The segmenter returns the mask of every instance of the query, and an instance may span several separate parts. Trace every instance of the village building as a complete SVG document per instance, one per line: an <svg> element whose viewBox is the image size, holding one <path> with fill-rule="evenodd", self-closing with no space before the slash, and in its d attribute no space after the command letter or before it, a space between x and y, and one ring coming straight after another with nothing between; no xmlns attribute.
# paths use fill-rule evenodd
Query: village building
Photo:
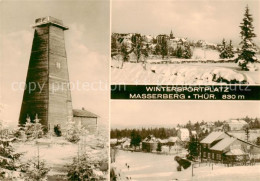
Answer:
<svg viewBox="0 0 260 181"><path fill-rule="evenodd" d="M159 140L152 135L149 135L149 136L145 138L142 142L142 151L147 152L155 152L158 147Z"/></svg>
<svg viewBox="0 0 260 181"><path fill-rule="evenodd" d="M192 130L191 133L192 136L197 136L197 132L194 130Z"/></svg>
<svg viewBox="0 0 260 181"><path fill-rule="evenodd" d="M115 138L116 139L112 139L111 137L110 142L111 147L116 146L118 142L119 141Z"/></svg>
<svg viewBox="0 0 260 181"><path fill-rule="evenodd" d="M173 152L177 153L181 151L183 147L182 148L182 143L180 139L178 138L180 137L170 137L169 136L167 145L170 147L171 151L175 151Z"/></svg>
<svg viewBox="0 0 260 181"><path fill-rule="evenodd" d="M227 161L231 162L247 160L251 158L258 159L260 158L260 146L258 146L235 137L224 132L212 132L205 138L200 142L201 146L201 158L204 159L218 161Z"/></svg>
<svg viewBox="0 0 260 181"><path fill-rule="evenodd" d="M229 126L230 131L236 131L243 130L248 124L246 121L242 120L230 120L225 123Z"/></svg>
<svg viewBox="0 0 260 181"><path fill-rule="evenodd" d="M84 128L90 132L88 133L95 133L97 131L98 117L97 115L93 113L82 108L83 109L73 109L73 120L78 128Z"/></svg>
<svg viewBox="0 0 260 181"><path fill-rule="evenodd" d="M169 36L165 34L160 34L161 35L157 35L156 39L158 41L156 42L160 44L164 41L168 41L169 40Z"/></svg>
<svg viewBox="0 0 260 181"><path fill-rule="evenodd" d="M122 138L117 141L118 145L119 143L122 149L126 149L130 148L131 143L131 139L126 137L124 138Z"/></svg>
<svg viewBox="0 0 260 181"><path fill-rule="evenodd" d="M211 154L210 148L216 144L216 143L225 138L229 136L226 133L222 132L211 132L207 137L200 141L201 149L200 148L201 152L201 158L204 159L210 158L211 157L210 153Z"/></svg>
<svg viewBox="0 0 260 181"><path fill-rule="evenodd" d="M181 141L185 142L189 141L190 135L190 133L188 129L186 128L181 128L177 130L177 136Z"/></svg>
<svg viewBox="0 0 260 181"><path fill-rule="evenodd" d="M179 137L169 137L168 139L168 143L176 144L176 143L180 142L180 141Z"/></svg>

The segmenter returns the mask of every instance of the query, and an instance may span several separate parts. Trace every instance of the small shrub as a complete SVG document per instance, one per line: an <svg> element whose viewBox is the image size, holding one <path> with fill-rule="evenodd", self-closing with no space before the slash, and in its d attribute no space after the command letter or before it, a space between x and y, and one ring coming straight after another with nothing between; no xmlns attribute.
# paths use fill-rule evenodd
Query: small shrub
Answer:
<svg viewBox="0 0 260 181"><path fill-rule="evenodd" d="M59 125L55 125L57 126L54 126L54 131L56 136L60 137L62 135L60 126Z"/></svg>

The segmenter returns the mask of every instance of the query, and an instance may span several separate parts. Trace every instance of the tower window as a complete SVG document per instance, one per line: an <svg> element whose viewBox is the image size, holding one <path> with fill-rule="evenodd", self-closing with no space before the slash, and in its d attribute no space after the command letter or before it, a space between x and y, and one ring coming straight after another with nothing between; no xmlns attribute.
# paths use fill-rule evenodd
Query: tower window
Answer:
<svg viewBox="0 0 260 181"><path fill-rule="evenodd" d="M61 68L61 63L60 62L56 62L56 68L59 69Z"/></svg>

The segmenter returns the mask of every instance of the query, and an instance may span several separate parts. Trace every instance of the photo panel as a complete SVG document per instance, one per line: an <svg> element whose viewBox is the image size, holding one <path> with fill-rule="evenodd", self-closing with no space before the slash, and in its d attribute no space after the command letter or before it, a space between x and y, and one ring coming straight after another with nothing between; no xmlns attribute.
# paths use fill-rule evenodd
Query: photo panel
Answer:
<svg viewBox="0 0 260 181"><path fill-rule="evenodd" d="M110 35L110 2L106 0L95 1L89 0L62 0L46 1L42 0L32 1L4 1L0 2L1 15L0 40L0 125L0 180L79 180L109 180L109 83Z"/></svg>
<svg viewBox="0 0 260 181"><path fill-rule="evenodd" d="M111 31L111 84L163 84L186 85L219 85L234 84L259 85L260 81L259 66L259 45L260 43L258 38L260 30L259 25L259 1L225 1L183 0L185 1L173 0L151 1L143 0L139 1L135 0L128 1L118 0L113 0L111 11L112 18Z"/></svg>
<svg viewBox="0 0 260 181"><path fill-rule="evenodd" d="M197 180L203 181L208 180L240 180L254 180L259 177L260 143L260 101L246 101L242 102L232 101L153 101L115 100L111 102L111 122L110 143L111 147L110 151L111 163L110 167L112 175L111 179L116 178L120 180Z"/></svg>

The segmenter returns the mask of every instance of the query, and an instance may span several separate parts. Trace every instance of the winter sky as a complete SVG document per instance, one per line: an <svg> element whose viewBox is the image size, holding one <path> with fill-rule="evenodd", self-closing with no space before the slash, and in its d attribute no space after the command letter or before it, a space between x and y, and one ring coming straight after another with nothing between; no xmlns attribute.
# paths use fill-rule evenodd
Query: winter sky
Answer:
<svg viewBox="0 0 260 181"><path fill-rule="evenodd" d="M223 38L232 40L237 45L240 41L240 30L239 26L242 20L246 5L248 4L250 11L253 16L254 20L253 24L255 28L255 32L258 36L258 39L255 40L258 45L260 44L259 38L260 37L260 14L259 10L260 6L260 1L256 0L159 0L161 1L153 0L112 0L112 32L125 33L140 33L150 35L169 34L172 29L175 37L187 37L192 40L197 40L202 39L214 43L220 43Z"/></svg>
<svg viewBox="0 0 260 181"><path fill-rule="evenodd" d="M13 90L12 85L13 82L24 82L26 77L33 37L34 31L30 25L33 25L36 18L50 16L63 20L63 23L70 28L65 34L65 41L67 53L69 70L70 81L81 85L82 82L93 83L90 89L90 85L84 89L72 90L72 100L74 109L83 107L92 112L107 120L108 116L108 104L109 92L104 90L108 83L109 71L108 73L109 38L110 34L109 27L110 12L109 1L105 0L94 1L70 0L63 1L59 0L51 1L52 0L20 1L8 1L2 0L0 3L0 37L1 41L0 48L1 52L0 63L0 102L6 106L2 116L7 120L11 120L10 124L16 124L19 116L23 92L22 90ZM102 90L99 89L99 82L102 81Z"/></svg>
<svg viewBox="0 0 260 181"><path fill-rule="evenodd" d="M111 128L136 128L156 126L162 126L166 127L171 126L175 126L178 124L186 124L189 120L193 123L197 121L218 121L218 120L222 121L226 120L231 119L243 118L247 116L253 118L260 117L260 105L259 101L145 101L124 100L120 101L111 101Z"/></svg>

